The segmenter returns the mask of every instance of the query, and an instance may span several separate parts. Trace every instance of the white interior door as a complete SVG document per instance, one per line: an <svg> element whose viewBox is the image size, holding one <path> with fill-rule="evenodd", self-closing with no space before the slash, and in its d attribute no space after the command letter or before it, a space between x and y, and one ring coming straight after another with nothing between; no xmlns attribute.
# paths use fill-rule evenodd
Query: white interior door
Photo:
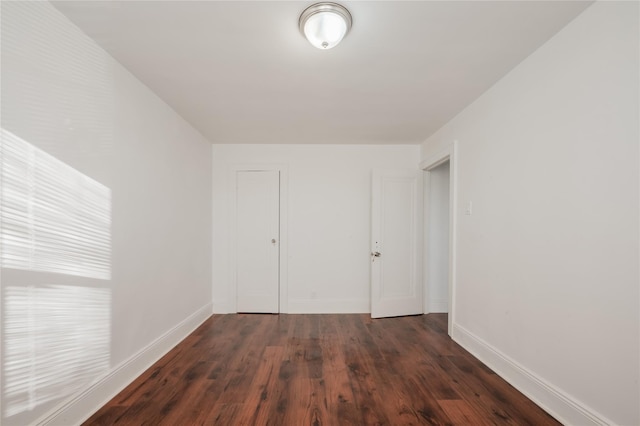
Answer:
<svg viewBox="0 0 640 426"><path fill-rule="evenodd" d="M371 314L373 318L420 314L423 312L422 301L421 259L422 233L422 171L399 170L397 171L374 171L372 185L372 224L371 247Z"/></svg>
<svg viewBox="0 0 640 426"><path fill-rule="evenodd" d="M236 264L237 312L279 313L279 185L279 172L274 170L266 171L238 171L236 183Z"/></svg>

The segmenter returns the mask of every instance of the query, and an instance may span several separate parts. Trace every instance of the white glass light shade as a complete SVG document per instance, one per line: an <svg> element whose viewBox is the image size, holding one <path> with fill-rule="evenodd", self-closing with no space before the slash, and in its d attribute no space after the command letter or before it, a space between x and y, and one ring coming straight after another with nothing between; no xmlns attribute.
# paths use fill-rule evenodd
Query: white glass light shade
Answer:
<svg viewBox="0 0 640 426"><path fill-rule="evenodd" d="M304 33L306 37L313 46L322 49L330 49L339 43L346 33L346 23L342 17L331 12L321 12L310 16L304 26Z"/></svg>
<svg viewBox="0 0 640 426"><path fill-rule="evenodd" d="M299 23L301 31L312 45L320 49L326 50L335 47L344 37L349 30L351 26L352 21L350 13L343 7L335 3L324 2L315 4L306 9L301 15Z"/></svg>

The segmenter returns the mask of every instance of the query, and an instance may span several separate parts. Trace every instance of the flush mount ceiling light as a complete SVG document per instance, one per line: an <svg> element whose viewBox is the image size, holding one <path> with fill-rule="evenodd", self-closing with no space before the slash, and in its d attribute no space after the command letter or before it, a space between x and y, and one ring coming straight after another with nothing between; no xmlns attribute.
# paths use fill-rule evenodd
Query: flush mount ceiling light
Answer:
<svg viewBox="0 0 640 426"><path fill-rule="evenodd" d="M313 5L304 10L301 15L299 21L300 30L312 45L323 50L330 49L336 46L350 30L352 23L352 17L348 10L344 7L336 3L328 2L321 2Z"/></svg>

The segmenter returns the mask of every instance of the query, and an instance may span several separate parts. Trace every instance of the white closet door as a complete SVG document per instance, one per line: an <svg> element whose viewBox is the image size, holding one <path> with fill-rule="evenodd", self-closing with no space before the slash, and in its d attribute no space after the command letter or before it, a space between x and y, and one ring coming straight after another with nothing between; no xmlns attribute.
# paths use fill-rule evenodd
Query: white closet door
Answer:
<svg viewBox="0 0 640 426"><path fill-rule="evenodd" d="M267 171L238 171L236 193L236 262L237 312L270 313L279 313L279 217L280 177L278 171L269 170Z"/></svg>

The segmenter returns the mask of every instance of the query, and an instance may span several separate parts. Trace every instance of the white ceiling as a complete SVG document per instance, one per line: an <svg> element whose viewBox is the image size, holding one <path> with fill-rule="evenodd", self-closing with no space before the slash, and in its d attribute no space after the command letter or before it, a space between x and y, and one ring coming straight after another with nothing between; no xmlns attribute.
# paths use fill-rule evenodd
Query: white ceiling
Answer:
<svg viewBox="0 0 640 426"><path fill-rule="evenodd" d="M311 1L57 1L54 5L187 120L213 143L420 143L432 134L586 8L591 1L343 1L353 16L353 28L340 45L328 51L314 49L298 31L298 17Z"/></svg>

